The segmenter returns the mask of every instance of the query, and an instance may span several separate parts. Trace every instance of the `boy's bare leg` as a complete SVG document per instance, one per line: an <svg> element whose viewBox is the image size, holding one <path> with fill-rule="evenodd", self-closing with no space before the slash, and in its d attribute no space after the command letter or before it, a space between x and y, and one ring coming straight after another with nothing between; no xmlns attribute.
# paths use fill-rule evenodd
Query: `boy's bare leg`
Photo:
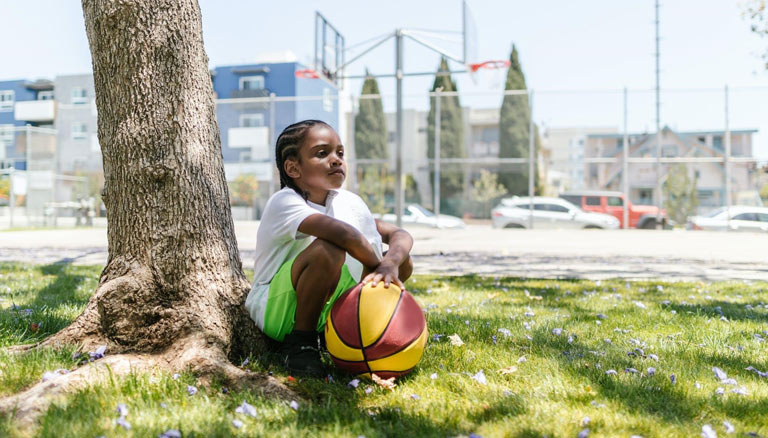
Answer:
<svg viewBox="0 0 768 438"><path fill-rule="evenodd" d="M293 264L291 273L292 283L297 295L297 303L294 330L303 331L316 330L318 318L326 301L336 288L346 256L345 251L331 242L321 239L317 239L297 256Z"/></svg>

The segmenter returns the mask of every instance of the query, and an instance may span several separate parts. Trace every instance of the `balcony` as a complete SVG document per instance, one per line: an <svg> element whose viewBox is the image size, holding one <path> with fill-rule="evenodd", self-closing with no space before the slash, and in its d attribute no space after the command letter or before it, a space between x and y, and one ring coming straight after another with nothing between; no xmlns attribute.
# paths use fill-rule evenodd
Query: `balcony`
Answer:
<svg viewBox="0 0 768 438"><path fill-rule="evenodd" d="M259 98L268 97L270 93L270 90L263 88L259 88L257 89L235 90L231 92L230 97L234 99L239 98Z"/></svg>
<svg viewBox="0 0 768 438"><path fill-rule="evenodd" d="M19 101L15 103L15 120L33 122L53 122L55 115L55 102L52 100L37 100L33 101Z"/></svg>

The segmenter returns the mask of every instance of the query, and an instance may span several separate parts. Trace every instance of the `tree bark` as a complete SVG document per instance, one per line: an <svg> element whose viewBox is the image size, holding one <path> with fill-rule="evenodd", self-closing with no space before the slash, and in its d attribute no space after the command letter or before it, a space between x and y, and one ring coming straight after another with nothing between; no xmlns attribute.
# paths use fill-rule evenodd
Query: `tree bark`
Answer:
<svg viewBox="0 0 768 438"><path fill-rule="evenodd" d="M242 270L235 236L224 170L211 79L203 43L200 11L196 0L82 0L86 29L92 55L98 117L98 135L102 150L105 181L102 197L107 209L109 256L97 290L84 311L72 324L42 344L82 343L85 349L106 343L109 353L161 353L189 348L208 348L226 356L260 350L265 344L242 306L250 286Z"/></svg>

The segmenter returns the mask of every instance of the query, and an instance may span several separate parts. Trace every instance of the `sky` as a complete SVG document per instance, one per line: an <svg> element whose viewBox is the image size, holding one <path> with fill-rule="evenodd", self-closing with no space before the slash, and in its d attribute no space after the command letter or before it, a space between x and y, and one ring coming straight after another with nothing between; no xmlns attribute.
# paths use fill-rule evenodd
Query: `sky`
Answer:
<svg viewBox="0 0 768 438"><path fill-rule="evenodd" d="M623 126L622 88L629 87L628 111L630 131L654 130L655 126L652 89L655 85L654 62L654 0L537 0L468 0L477 28L477 51L479 60L507 59L513 43L517 47L528 87L534 90L534 119L544 126ZM768 76L761 55L768 47L768 42L751 33L749 23L742 15L743 2L735 0L668 0L660 7L661 116L662 124L681 130L708 130L725 129L725 86L729 85L729 121L731 129L759 129L754 154L768 160ZM385 2L327 0L265 1L200 0L205 47L212 66L252 63L259 53L292 50L301 62L312 63L315 10L319 11L343 33L349 47L399 28L461 31L461 0L389 0ZM0 41L6 41L0 66L0 80L47 78L91 71L91 61L79 0L0 0ZM465 74L455 74L465 105L488 107L500 103L499 93L476 96L468 94L503 87L503 70L483 72L474 84ZM394 46L390 41L351 65L346 73L359 75L367 68L378 75L394 72ZM404 48L405 72L432 72L440 62L437 54L407 39ZM432 77L407 77L404 82L405 107L424 107ZM395 80L383 77L379 82L384 96L393 94ZM359 93L360 81L350 81L348 91ZM432 40L446 48L457 48L443 40ZM461 64L451 63L452 70L464 69ZM392 99L385 98L385 106L392 107ZM455 39L460 34L441 34Z"/></svg>

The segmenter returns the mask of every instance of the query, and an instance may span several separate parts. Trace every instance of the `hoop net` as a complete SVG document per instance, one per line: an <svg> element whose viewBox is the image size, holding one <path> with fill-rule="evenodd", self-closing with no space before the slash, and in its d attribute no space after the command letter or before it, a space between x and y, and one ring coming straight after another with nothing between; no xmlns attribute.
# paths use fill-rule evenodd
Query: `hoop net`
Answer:
<svg viewBox="0 0 768 438"><path fill-rule="evenodd" d="M474 73L481 69L499 69L509 67L511 61L507 60L489 60L484 62L476 63L472 63L468 64L471 72Z"/></svg>
<svg viewBox="0 0 768 438"><path fill-rule="evenodd" d="M295 76L298 78L315 79L319 79L319 74L314 69L310 69L309 68L305 69L300 69L295 71Z"/></svg>
<svg viewBox="0 0 768 438"><path fill-rule="evenodd" d="M480 79L485 82L488 89L496 89L503 86L504 73L502 69L506 68L510 66L510 60L488 60L481 62L467 64L467 71L474 84L477 85Z"/></svg>

